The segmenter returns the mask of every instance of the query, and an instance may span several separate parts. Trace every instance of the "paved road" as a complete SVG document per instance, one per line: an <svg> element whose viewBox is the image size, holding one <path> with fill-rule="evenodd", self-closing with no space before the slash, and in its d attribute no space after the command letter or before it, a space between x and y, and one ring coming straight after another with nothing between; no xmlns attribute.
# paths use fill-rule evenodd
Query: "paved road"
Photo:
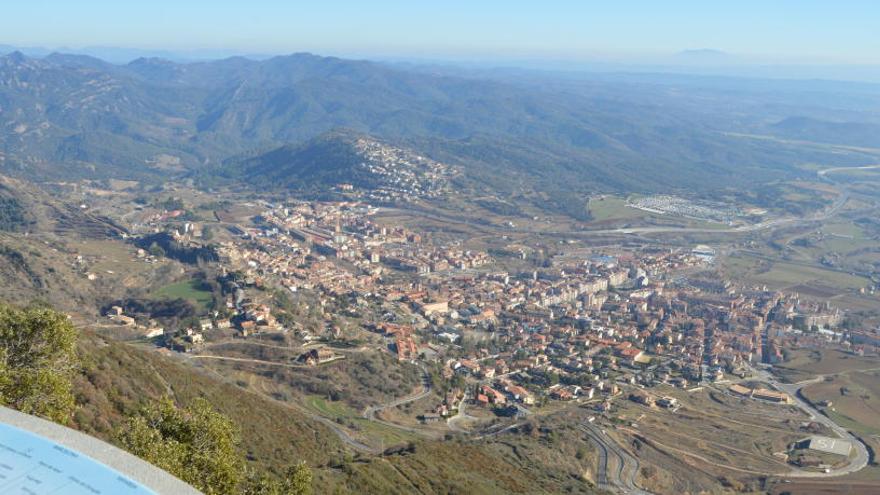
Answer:
<svg viewBox="0 0 880 495"><path fill-rule="evenodd" d="M599 455L599 468L597 474L597 483L600 488L631 495L652 495L638 486L636 480L640 465L639 460L620 447L598 427L590 423L582 423L578 427L596 444ZM609 459L615 468L609 470Z"/></svg>
<svg viewBox="0 0 880 495"><path fill-rule="evenodd" d="M841 189L841 193L830 207L821 212L807 218L793 217L785 217L765 221L757 224L726 228L666 227L639 227L574 231L560 231L521 229L511 229L511 234L526 234L530 233L543 235L576 237L598 235L619 235L669 233L711 233L716 234L733 233L737 234L761 231L825 220L835 215L849 199L850 191L832 179L827 175L837 172L849 170L863 170L880 168L880 164L856 167L835 167L817 171L817 177L838 185ZM415 214L430 219L467 225L484 229L496 229L497 226L443 216L442 217L420 209L405 210L396 208L386 208L382 211Z"/></svg>
<svg viewBox="0 0 880 495"><path fill-rule="evenodd" d="M340 440L347 445L355 449L366 453L375 454L380 454L381 450L363 443L353 438L349 432L348 432L333 421L323 416L309 412L302 408L298 408L302 412L303 412L311 418L322 423L337 435Z"/></svg>
<svg viewBox="0 0 880 495"><path fill-rule="evenodd" d="M816 173L820 177L824 177L828 174L842 171L853 170L859 170L880 169L880 165L868 165L870 166L848 167L838 167L821 170Z"/></svg>
<svg viewBox="0 0 880 495"><path fill-rule="evenodd" d="M196 355L193 354L186 356L190 359L203 359L224 361L248 363L254 364L293 368L303 368L308 367L305 365L294 364L288 363L281 363L277 362L246 358L240 358L224 356L206 355Z"/></svg>
<svg viewBox="0 0 880 495"><path fill-rule="evenodd" d="M764 221L758 224L727 228L712 229L702 228L674 227L641 227L595 230L589 230L577 233L582 234L640 234L663 233L745 233L772 229L776 228L825 220L835 215L850 198L850 191L829 177L828 174L850 170L879 169L880 165L872 165L856 167L838 167L825 169L817 171L817 177L833 183L841 187L841 192L830 207L821 212L806 218L792 217L787 217Z"/></svg>
<svg viewBox="0 0 880 495"><path fill-rule="evenodd" d="M458 426L458 422L465 420L476 420L478 419L467 414L466 409L468 398L466 391L459 403L457 414L447 420L447 425L451 430L462 433L470 433L470 431Z"/></svg>
<svg viewBox="0 0 880 495"><path fill-rule="evenodd" d="M869 457L866 445L847 430L830 419L804 400L800 392L804 387L822 380L823 376L793 384L780 383L775 377L766 370L756 370L756 374L763 380L779 390L789 394L793 399L796 405L808 415L814 421L824 425L833 431L841 438L850 442L857 453L846 466L834 469L827 473L821 472L804 471L796 469L784 476L789 477L806 477L819 478L840 476L857 472L867 466Z"/></svg>
<svg viewBox="0 0 880 495"><path fill-rule="evenodd" d="M422 378L421 390L407 396L396 399L387 403L374 406L367 407L363 413L363 417L369 420L383 423L396 428L411 430L411 428L386 422L376 419L376 413L386 409L397 407L408 403L416 401L428 396L431 392L431 385L430 378L425 368L420 366L422 374Z"/></svg>

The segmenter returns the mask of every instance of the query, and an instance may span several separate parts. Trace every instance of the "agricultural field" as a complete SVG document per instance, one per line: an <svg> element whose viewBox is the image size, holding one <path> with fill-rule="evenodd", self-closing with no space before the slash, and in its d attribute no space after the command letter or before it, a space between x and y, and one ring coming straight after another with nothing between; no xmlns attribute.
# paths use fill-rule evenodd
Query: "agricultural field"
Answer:
<svg viewBox="0 0 880 495"><path fill-rule="evenodd" d="M824 349L820 350L808 349L794 349L785 351L787 358L785 362L774 366L774 373L789 382L795 382L812 379L819 375L828 375L876 368L880 368L880 360L876 357L862 357L837 349Z"/></svg>
<svg viewBox="0 0 880 495"><path fill-rule="evenodd" d="M604 227L624 225L630 222L640 225L663 225L707 229L724 229L730 227L722 223L685 217L669 214L659 214L638 209L628 205L628 201L637 195L626 198L605 195L591 199L588 204L589 211L592 218L590 224L595 227Z"/></svg>
<svg viewBox="0 0 880 495"><path fill-rule="evenodd" d="M136 255L137 249L130 245L114 240L82 240L68 243L68 248L82 256L90 270L99 274L110 275L116 274L129 278L141 273L146 273L152 269L151 265L137 259Z"/></svg>
<svg viewBox="0 0 880 495"><path fill-rule="evenodd" d="M627 199L614 196L603 196L596 198L592 198L589 202L588 207L594 222L600 222L612 220L622 220L640 218L651 216L652 214L627 206Z"/></svg>
<svg viewBox="0 0 880 495"><path fill-rule="evenodd" d="M192 279L178 282L164 286L154 292L153 297L160 299L183 299L193 303L202 314L207 311L213 300L211 291L199 280Z"/></svg>
<svg viewBox="0 0 880 495"><path fill-rule="evenodd" d="M836 422L853 431L866 435L880 435L880 371L854 371L826 377L823 381L805 388L802 393L815 405L823 401L830 401L831 405L822 407L822 411ZM876 366L880 370L880 359Z"/></svg>
<svg viewBox="0 0 880 495"><path fill-rule="evenodd" d="M875 495L877 491L876 481L866 481L854 479L850 477L832 479L830 480L798 480L783 484L782 483L774 485L769 493L772 495L790 495L799 494L822 495L838 495L842 494L853 495Z"/></svg>
<svg viewBox="0 0 880 495"><path fill-rule="evenodd" d="M788 246L797 253L808 259L818 261L825 255L834 254L845 257L853 253L868 250L872 248L880 248L880 242L854 222L846 219L840 219L822 225L819 229L811 231L805 235L796 236L788 240Z"/></svg>
<svg viewBox="0 0 880 495"><path fill-rule="evenodd" d="M869 281L865 278L835 271L792 263L776 262L769 269L754 274L751 279L759 284L781 289L787 288L797 285L808 285L812 284L825 285L842 290L857 290L868 285Z"/></svg>
<svg viewBox="0 0 880 495"><path fill-rule="evenodd" d="M868 168L864 169L855 169L838 171L834 173L834 179L839 181L858 182L866 181L867 182L875 182L880 180L880 168Z"/></svg>
<svg viewBox="0 0 880 495"><path fill-rule="evenodd" d="M870 281L863 277L822 267L817 264L802 263L777 260L766 258L749 253L736 253L721 260L722 267L730 277L741 282L754 285L765 285L774 289L787 289L797 286L815 286L821 288L829 288L835 290L840 294L846 292L857 291L869 285Z"/></svg>

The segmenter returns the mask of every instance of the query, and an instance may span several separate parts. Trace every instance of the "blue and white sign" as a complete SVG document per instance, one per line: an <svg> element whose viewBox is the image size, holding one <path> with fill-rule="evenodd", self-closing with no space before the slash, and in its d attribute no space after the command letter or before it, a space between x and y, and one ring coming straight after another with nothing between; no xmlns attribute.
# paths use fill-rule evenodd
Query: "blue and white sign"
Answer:
<svg viewBox="0 0 880 495"><path fill-rule="evenodd" d="M105 465L48 439L6 424L0 423L0 493L7 495L47 495L51 494L64 495L143 495L155 493Z"/></svg>

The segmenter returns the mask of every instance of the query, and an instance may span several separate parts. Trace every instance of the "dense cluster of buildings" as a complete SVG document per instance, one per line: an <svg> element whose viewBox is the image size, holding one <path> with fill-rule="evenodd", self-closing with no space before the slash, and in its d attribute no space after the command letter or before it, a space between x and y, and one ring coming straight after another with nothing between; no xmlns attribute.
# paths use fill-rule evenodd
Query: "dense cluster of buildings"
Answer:
<svg viewBox="0 0 880 495"><path fill-rule="evenodd" d="M382 288L381 277L389 269L421 275L432 273L448 273L480 267L490 262L489 256L484 252L424 243L421 235L403 228L381 226L370 220L376 208L355 202L335 202L331 203L300 203L268 210L261 215L259 227L240 229L243 235L231 242L222 243L218 250L222 263L231 268L244 270L248 276L269 279L293 292L303 289L316 290L329 296L353 292L376 292Z"/></svg>
<svg viewBox="0 0 880 495"><path fill-rule="evenodd" d="M364 160L358 165L359 171L365 174L367 184L342 183L335 186L338 191L350 193L364 200L382 203L395 202L437 197L447 192L449 180L455 173L454 168L408 150L392 146L368 138L359 138L354 143L355 152Z"/></svg>
<svg viewBox="0 0 880 495"><path fill-rule="evenodd" d="M293 294L305 291L318 297L322 306L340 298L358 302L358 326L384 336L400 361L440 361L448 378L460 377L468 385L439 406L436 413L450 414L462 397L488 407L523 407L544 400L594 400L605 410L624 385L647 387L664 384L685 388L743 373L749 364L780 362L785 341L798 338L799 342L840 340L841 313L828 305L801 301L798 296L757 288L739 288L713 277L684 276L710 268L709 248L685 249L592 250L588 252L563 253L537 266L522 258L519 270L500 270L486 252L433 243L421 233L375 221L376 208L360 202L310 202L269 205L254 225L236 228L237 236L217 247L223 270L238 272L247 282L284 287ZM227 306L237 315L233 320L243 336L275 323L271 307L248 300L237 284ZM770 390L749 390L742 394L777 402ZM321 355L305 357L310 363L323 362Z"/></svg>
<svg viewBox="0 0 880 495"><path fill-rule="evenodd" d="M639 198L628 205L632 207L645 211L662 215L670 215L729 224L744 214L738 208L718 203L698 202L676 196L662 195Z"/></svg>

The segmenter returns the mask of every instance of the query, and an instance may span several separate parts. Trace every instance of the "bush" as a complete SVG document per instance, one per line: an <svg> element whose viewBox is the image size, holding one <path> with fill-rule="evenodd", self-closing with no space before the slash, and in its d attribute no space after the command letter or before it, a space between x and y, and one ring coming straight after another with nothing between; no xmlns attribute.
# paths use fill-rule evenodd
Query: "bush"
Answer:
<svg viewBox="0 0 880 495"><path fill-rule="evenodd" d="M71 381L77 364L76 347L77 332L65 315L47 308L35 308L19 309L0 304L0 402L23 412L45 417L62 424L70 420L75 404Z"/></svg>
<svg viewBox="0 0 880 495"><path fill-rule="evenodd" d="M311 493L312 476L308 467L301 463L290 467L281 481L247 470L244 455L239 449L240 440L237 428L229 419L213 409L205 399L196 399L189 408L180 409L167 398L130 417L117 433L118 442L130 452L171 473L208 495L240 493L251 495L303 495Z"/></svg>

